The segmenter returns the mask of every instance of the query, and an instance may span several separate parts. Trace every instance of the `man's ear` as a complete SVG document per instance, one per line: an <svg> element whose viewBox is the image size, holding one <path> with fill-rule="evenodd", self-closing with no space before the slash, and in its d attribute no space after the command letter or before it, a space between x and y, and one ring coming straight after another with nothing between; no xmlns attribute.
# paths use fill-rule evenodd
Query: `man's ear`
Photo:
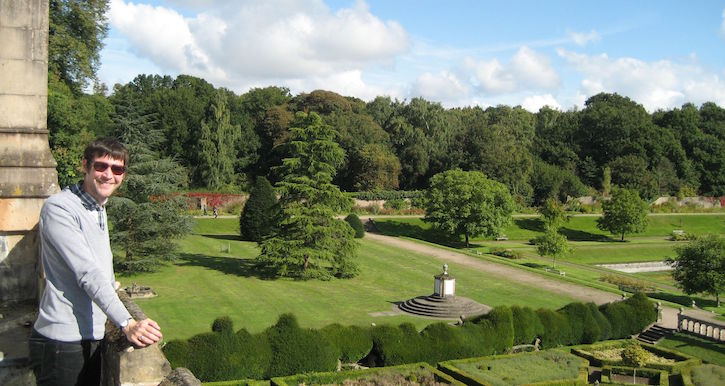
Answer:
<svg viewBox="0 0 725 386"><path fill-rule="evenodd" d="M82 159L82 172L85 174L88 170L87 160L85 159L86 158Z"/></svg>

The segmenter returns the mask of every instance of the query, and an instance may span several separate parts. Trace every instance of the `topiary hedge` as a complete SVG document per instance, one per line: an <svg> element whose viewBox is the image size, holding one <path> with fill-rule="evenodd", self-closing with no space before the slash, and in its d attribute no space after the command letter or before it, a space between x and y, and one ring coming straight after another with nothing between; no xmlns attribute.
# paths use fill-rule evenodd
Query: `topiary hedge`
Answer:
<svg viewBox="0 0 725 386"><path fill-rule="evenodd" d="M354 236L356 238L364 238L365 232L363 224L359 218L356 214L352 213L345 217L344 221L348 223L351 226L355 233Z"/></svg>
<svg viewBox="0 0 725 386"><path fill-rule="evenodd" d="M316 371L330 371L336 369L338 359L345 362L362 362L374 366L388 366L419 362L435 363L448 360L504 353L515 344L530 343L539 337L541 347L546 348L592 342L603 339L627 337L639 332L656 319L656 312L653 304L647 297L640 293L625 300L598 307L592 303L571 303L558 310L540 309L535 311L525 307L496 307L489 314L468 320L461 326L453 326L446 323L433 323L419 332L412 323L403 323L397 326L383 325L370 328L333 324L318 330L301 328L292 314L283 314L277 323L261 333L252 335L243 329L233 334L233 322L227 317L218 318L212 325L212 332L197 335L186 341L171 341L163 349L173 367L186 367L202 381L217 381L235 379L260 379Z"/></svg>

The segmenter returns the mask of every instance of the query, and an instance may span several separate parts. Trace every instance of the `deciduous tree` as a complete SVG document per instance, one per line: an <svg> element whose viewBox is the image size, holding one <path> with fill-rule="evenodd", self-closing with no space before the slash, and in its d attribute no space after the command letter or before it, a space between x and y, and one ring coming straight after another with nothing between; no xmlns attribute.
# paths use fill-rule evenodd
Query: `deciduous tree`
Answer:
<svg viewBox="0 0 725 386"><path fill-rule="evenodd" d="M621 240L624 241L624 237L626 233L638 233L645 230L648 222L647 217L647 203L641 199L636 191L622 188L614 188L611 199L602 203L603 216L597 219L597 227L602 230L608 231L613 234L621 234Z"/></svg>
<svg viewBox="0 0 725 386"><path fill-rule="evenodd" d="M424 221L431 223L435 228L454 236L464 235L467 248L469 245L469 237L477 235L492 236L500 234L505 226L511 222L511 214L514 208L514 204L507 187L501 183L488 179L482 172L472 171L451 170L434 175L431 179L431 187L426 191L423 204L426 211Z"/></svg>
<svg viewBox="0 0 725 386"><path fill-rule="evenodd" d="M676 247L675 249L677 256L669 261L675 265L671 275L686 294L706 293L716 297L718 308L720 304L719 294L725 290L725 240L715 235L709 235L692 241L685 245Z"/></svg>

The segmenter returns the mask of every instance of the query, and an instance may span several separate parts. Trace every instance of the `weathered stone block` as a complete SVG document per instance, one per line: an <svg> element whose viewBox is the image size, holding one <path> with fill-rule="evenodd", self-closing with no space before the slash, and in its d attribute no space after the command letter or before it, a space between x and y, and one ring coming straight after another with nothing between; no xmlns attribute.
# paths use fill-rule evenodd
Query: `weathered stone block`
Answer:
<svg viewBox="0 0 725 386"><path fill-rule="evenodd" d="M0 217L0 232L6 232L29 231L34 229L38 223L40 211L45 200L44 198L0 198L0 213L3 213Z"/></svg>
<svg viewBox="0 0 725 386"><path fill-rule="evenodd" d="M0 167L0 198L42 198L47 197L59 191L57 179L57 171L52 167L41 168L25 167Z"/></svg>
<svg viewBox="0 0 725 386"><path fill-rule="evenodd" d="M0 26L15 27L27 27L40 30L48 28L49 8L49 2L46 0L0 0Z"/></svg>
<svg viewBox="0 0 725 386"><path fill-rule="evenodd" d="M37 266L38 244L39 243L37 231L30 231L19 234L8 234L0 231L0 302L11 301L21 301L31 299L35 299L37 294Z"/></svg>
<svg viewBox="0 0 725 386"><path fill-rule="evenodd" d="M48 146L48 138L47 133L43 130L38 130L35 132L16 132L4 131L0 128L0 165L7 167L49 167L53 168L57 165Z"/></svg>
<svg viewBox="0 0 725 386"><path fill-rule="evenodd" d="M17 128L46 129L47 125L47 89L45 94L39 95L16 95L0 94L0 128Z"/></svg>
<svg viewBox="0 0 725 386"><path fill-rule="evenodd" d="M0 58L0 82L3 86L3 92L7 94L24 95L47 95L47 65L45 62L14 59L6 59Z"/></svg>

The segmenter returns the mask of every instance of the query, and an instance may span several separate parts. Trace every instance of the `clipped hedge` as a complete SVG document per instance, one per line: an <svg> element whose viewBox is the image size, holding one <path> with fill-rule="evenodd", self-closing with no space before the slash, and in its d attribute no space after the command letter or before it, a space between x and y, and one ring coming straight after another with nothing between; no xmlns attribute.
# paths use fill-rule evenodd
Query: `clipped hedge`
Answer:
<svg viewBox="0 0 725 386"><path fill-rule="evenodd" d="M349 193L349 195L360 200L366 200L370 201L379 200L412 199L417 198L423 196L423 191L413 190L415 191L406 191L401 190L397 191L373 191L355 192Z"/></svg>
<svg viewBox="0 0 725 386"><path fill-rule="evenodd" d="M374 368L362 370L357 370L353 372L335 372L313 373L284 377L271 378L271 384L277 386L315 384L346 384L345 381L353 382L357 380L362 380L367 381L378 380L373 384L391 384L388 382L383 382L378 378L385 378L386 376L399 375L403 377L406 383L417 384L425 374L431 374L437 383L449 384L459 386L464 386L461 382L433 367L426 362L380 368Z"/></svg>
<svg viewBox="0 0 725 386"><path fill-rule="evenodd" d="M355 214L352 213L345 217L344 221L348 223L354 231L354 238L364 238L365 232L363 224L359 217Z"/></svg>
<svg viewBox="0 0 725 386"><path fill-rule="evenodd" d="M654 377L654 385L669 386L669 375L667 371L651 369L649 368L636 368L636 375L639 377L645 377L650 379L650 382ZM618 382L614 381L613 376L615 374L629 376L633 376L635 369L631 367L619 366L608 366L603 366L601 374L603 383L612 383L619 384Z"/></svg>
<svg viewBox="0 0 725 386"><path fill-rule="evenodd" d="M657 313L653 303L643 293L639 292L623 301L609 303L604 305L599 308L602 313L610 323L611 327L611 338L617 339L633 335L640 332L657 318Z"/></svg>
<svg viewBox="0 0 725 386"><path fill-rule="evenodd" d="M675 360L673 364L648 363L643 368L666 371L671 374L680 374L689 369L702 363L700 359L680 352L640 342L636 342L644 349L653 354L663 358ZM572 348L571 352L576 355L585 358L594 366L600 367L607 366L621 366L622 360L608 360L599 358L592 352L609 349L620 348L624 347L630 342L627 340L619 340L617 341L604 342Z"/></svg>
<svg viewBox="0 0 725 386"><path fill-rule="evenodd" d="M265 332L272 354L267 377L281 376L316 371L331 371L337 368L338 353L325 335L316 330L300 328L296 319L293 314L282 314L276 325L268 328Z"/></svg>
<svg viewBox="0 0 725 386"><path fill-rule="evenodd" d="M348 326L344 326L336 323L323 327L320 331L339 353L339 358L342 363L351 363L361 361L371 350L373 345L370 327Z"/></svg>

